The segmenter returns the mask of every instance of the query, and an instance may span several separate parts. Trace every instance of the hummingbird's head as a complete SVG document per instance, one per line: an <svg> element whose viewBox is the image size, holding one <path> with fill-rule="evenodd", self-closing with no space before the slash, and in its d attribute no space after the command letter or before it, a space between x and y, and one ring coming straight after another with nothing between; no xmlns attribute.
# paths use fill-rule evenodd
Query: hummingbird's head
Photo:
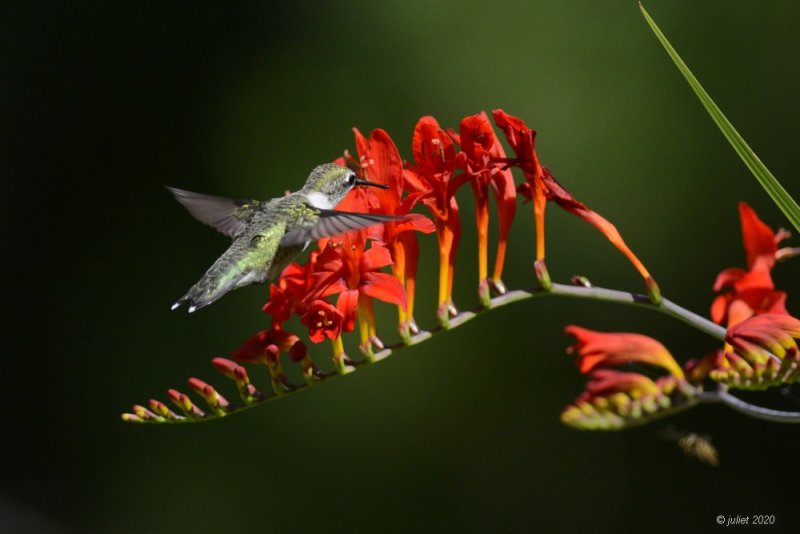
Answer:
<svg viewBox="0 0 800 534"><path fill-rule="evenodd" d="M322 207L333 208L346 196L353 187L360 186L370 186L388 189L387 185L376 183L361 179L351 169L332 163L316 166L311 172L302 190L305 194L318 202L312 202Z"/></svg>

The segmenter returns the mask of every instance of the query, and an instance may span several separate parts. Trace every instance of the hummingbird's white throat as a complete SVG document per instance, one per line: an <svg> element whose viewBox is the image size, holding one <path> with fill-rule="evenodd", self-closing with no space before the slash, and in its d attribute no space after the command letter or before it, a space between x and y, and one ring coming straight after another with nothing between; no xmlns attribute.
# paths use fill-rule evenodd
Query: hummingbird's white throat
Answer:
<svg viewBox="0 0 800 534"><path fill-rule="evenodd" d="M328 197L328 196L321 192L313 191L314 192L306 193L306 197L310 205L315 208L329 210L335 207Z"/></svg>

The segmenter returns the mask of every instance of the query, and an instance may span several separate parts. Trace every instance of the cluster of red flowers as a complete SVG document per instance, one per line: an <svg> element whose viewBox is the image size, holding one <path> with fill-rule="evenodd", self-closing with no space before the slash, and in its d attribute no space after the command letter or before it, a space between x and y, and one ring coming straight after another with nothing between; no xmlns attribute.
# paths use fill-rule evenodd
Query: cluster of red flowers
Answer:
<svg viewBox="0 0 800 534"><path fill-rule="evenodd" d="M775 289L771 272L777 261L800 254L799 248L778 248L779 243L790 235L784 230L772 231L746 203L739 204L743 240L747 258L748 269L730 268L720 272L714 285L714 291L722 291L711 306L711 320L728 328L724 348L697 360L690 360L682 368L665 347L656 340L639 334L595 332L574 326L567 327L566 332L576 338L577 343L567 351L577 353L580 372L591 375L585 392L562 413L564 423L583 429L615 429L645 422L666 411L688 407L698 401L705 380L730 388L761 389L800 380L800 357L797 341L800 336L800 321L789 314L785 307L786 293ZM613 368L631 364L661 369L661 375L654 380L642 373L621 371Z"/></svg>
<svg viewBox="0 0 800 534"><path fill-rule="evenodd" d="M656 283L610 222L573 197L540 162L535 149L535 132L519 119L497 109L491 114L495 125L501 130L515 157L508 157L486 112L462 118L457 131L443 129L432 116L421 117L413 132L411 161L404 160L387 132L375 129L368 138L355 129L355 156L347 152L335 162L352 167L362 179L386 185L387 189L355 188L338 206L344 211L400 216L388 222L319 241L305 263L291 263L269 287L269 300L262 309L271 317L271 326L251 337L228 358L215 358L215 368L233 381L246 406L271 398L255 389L240 362L261 363L268 367L274 392L279 394L304 387L289 380L282 367L282 354L301 367L307 386L334 373L347 373L354 362L344 353L343 335L358 328L364 361L376 361L385 346L378 336L374 306L375 299L398 307L398 333L406 345L431 335L420 331L413 315L419 251L418 233L436 233L439 249L437 318L444 329L458 313L452 298L455 260L462 231L456 192L468 182L474 194L478 247L478 297L483 308L499 302L491 296L507 293L502 278L509 231L515 215L517 194L532 202L536 232L535 274L543 291L564 289L551 283L545 263L544 215L548 200L594 226L625 255L644 280L652 303L665 306ZM602 333L571 325L565 330L577 340L569 352L576 353L580 371L591 376L585 391L562 414L563 422L582 429L620 429L699 403L705 387L759 389L800 380L800 321L786 312L786 294L776 289L771 272L779 260L800 254L799 248L778 248L789 232L774 232L743 202L739 208L748 269L730 268L719 274L713 289L720 293L711 306L711 320L728 328L722 349L680 366L664 345L647 336L629 333ZM125 420L140 422L177 422L208 417L185 394L170 389L170 399L185 415L179 416L157 400L151 400L148 408L134 405L134 413L122 415ZM302 338L284 327L293 315L308 329L307 339L313 343L331 341L335 371L331 373L316 367ZM218 417L234 409L213 387L193 377L188 383ZM489 272L489 198L494 197L499 224L493 271ZM525 180L515 185L512 168L519 169ZM428 208L431 218L412 212L417 206Z"/></svg>
<svg viewBox="0 0 800 534"><path fill-rule="evenodd" d="M533 202L537 232L536 272L543 288L551 285L544 262L544 209L548 199L595 226L628 257L644 278L653 300L659 299L657 286L641 262L630 251L613 225L569 194L540 163L534 145L535 133L523 121L500 110L493 111L494 123L502 130L516 157L508 158L486 112L466 117L460 122L458 131L442 129L432 116L421 117L414 130L412 140L413 161L404 161L391 137L383 130L374 130L368 138L355 129L356 156L347 153L335 162L352 167L364 179L388 185L388 189L356 188L338 205L340 210L401 216L401 219L365 229L352 231L332 239L322 239L306 264L292 263L270 287L270 298L263 310L272 316L272 327L247 340L233 355L234 360L269 362L278 381L284 381L275 355L283 351L302 364L308 380L321 372L314 368L299 337L284 330L284 323L295 314L308 329L310 342L317 343L329 338L333 345L333 359L338 371L345 372L348 361L343 349L342 334L359 328L361 350L369 360L384 346L377 334L373 298L398 306L400 336L406 344L419 330L413 314L419 248L417 233L436 233L439 246L439 288L437 316L442 327L458 312L452 298L454 263L461 235L461 221L455 192L468 182L474 194L478 245L478 292L481 305L490 307L492 294L506 293L502 278L507 243L516 208L517 192ZM499 233L493 271L489 276L489 189L496 200ZM520 168L526 180L517 188L511 168ZM428 209L433 220L412 211L418 204ZM382 270L391 266L391 274Z"/></svg>

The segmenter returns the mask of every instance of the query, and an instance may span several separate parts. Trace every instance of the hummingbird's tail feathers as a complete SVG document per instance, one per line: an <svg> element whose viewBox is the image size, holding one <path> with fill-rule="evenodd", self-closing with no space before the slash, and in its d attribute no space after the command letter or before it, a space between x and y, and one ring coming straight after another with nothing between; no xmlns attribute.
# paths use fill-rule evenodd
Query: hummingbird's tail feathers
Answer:
<svg viewBox="0 0 800 534"><path fill-rule="evenodd" d="M405 217L385 215L349 212L323 209L319 211L319 219L312 225L294 229L286 233L281 240L281 246L293 246L328 237L340 235L349 231L380 224L386 222L401 220Z"/></svg>
<svg viewBox="0 0 800 534"><path fill-rule="evenodd" d="M256 208L261 202L254 200L237 199L201 194L166 186L175 199L179 202L199 221L215 228L220 232L233 238L241 234L252 218Z"/></svg>
<svg viewBox="0 0 800 534"><path fill-rule="evenodd" d="M245 269L232 273L229 268L215 263L207 272L186 294L173 304L172 310L176 309L185 303L189 305L188 312L192 313L197 310L211 304L232 290L244 286L254 283L264 282L265 275L256 271Z"/></svg>

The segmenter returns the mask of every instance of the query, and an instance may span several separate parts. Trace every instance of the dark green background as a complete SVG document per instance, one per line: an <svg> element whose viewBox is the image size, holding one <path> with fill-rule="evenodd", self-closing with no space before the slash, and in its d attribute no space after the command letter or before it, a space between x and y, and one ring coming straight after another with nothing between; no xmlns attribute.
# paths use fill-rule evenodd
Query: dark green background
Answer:
<svg viewBox="0 0 800 534"><path fill-rule="evenodd" d="M624 531L711 530L717 515L775 514L782 528L797 527L798 429L749 419L718 406L703 406L671 420L679 429L711 433L723 461L717 470L687 458L652 425L620 433L581 433L560 425L559 412L585 384L565 353L565 324L653 334L683 360L716 348L717 342L665 316L610 304L545 298L511 305L372 367L257 410L211 424L155 427L122 424L118 414L197 375L224 385L208 364L265 325L265 288L246 288L191 316L168 307L226 247L226 239L192 220L161 186L165 184L215 194L268 198L299 186L310 168L353 147L350 127L388 129L406 157L417 117L430 113L454 127L462 116L501 106L539 130L539 156L575 195L615 222L672 299L704 314L712 297L710 287L718 270L743 263L735 203L744 198L774 227L787 224L713 125L642 19L635 1L422 2L239 3L234 7L181 4L14 2L2 7L2 166L4 215L2 399L3 418L0 518L7 530L150 532L395 531ZM800 8L796 1L651 0L649 10L731 120L794 196L798 196ZM560 282L579 272L601 285L640 291L642 284L629 264L592 228L552 208L547 223L550 273ZM533 230L530 209L520 208L511 239L506 279L511 288L532 284ZM458 262L456 299L464 308L475 304L475 238L467 189L460 193L467 223ZM434 324L436 239L424 238L418 316L423 325ZM781 265L775 279L790 292L789 307L797 314L798 265ZM800 396L793 392L754 397L773 406L800 409ZM384 309L381 332L393 341L392 313ZM266 386L264 369L252 369L254 380Z"/></svg>

